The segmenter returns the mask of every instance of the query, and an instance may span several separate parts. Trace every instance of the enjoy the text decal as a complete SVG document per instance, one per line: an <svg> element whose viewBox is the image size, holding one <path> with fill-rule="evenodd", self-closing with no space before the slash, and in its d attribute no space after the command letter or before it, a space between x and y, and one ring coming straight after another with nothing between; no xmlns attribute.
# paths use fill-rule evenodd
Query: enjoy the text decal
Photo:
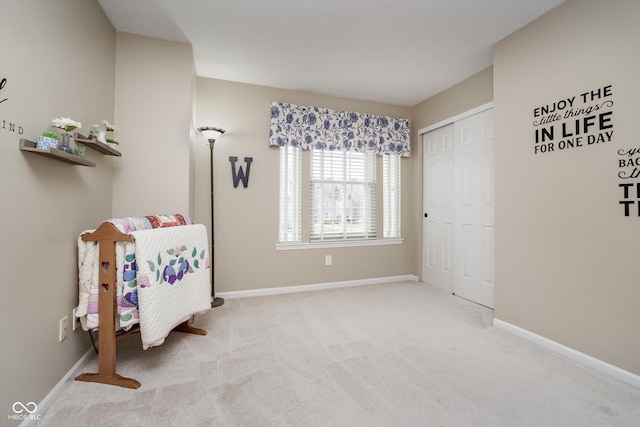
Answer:
<svg viewBox="0 0 640 427"><path fill-rule="evenodd" d="M612 84L604 87L582 93L534 108L533 113L534 138L535 142L534 149L535 154L549 153L574 148L584 147L612 141L613 133L613 108L612 91Z"/></svg>

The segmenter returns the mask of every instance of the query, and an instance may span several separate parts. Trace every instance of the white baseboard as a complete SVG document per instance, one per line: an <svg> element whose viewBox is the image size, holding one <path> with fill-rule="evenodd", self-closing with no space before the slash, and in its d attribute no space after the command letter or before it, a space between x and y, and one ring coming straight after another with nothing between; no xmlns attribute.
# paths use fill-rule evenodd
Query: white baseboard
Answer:
<svg viewBox="0 0 640 427"><path fill-rule="evenodd" d="M607 363L603 361L534 333L504 321L495 318L492 323L495 327L506 331L561 355L578 363L593 369L603 374L630 385L640 390L640 376Z"/></svg>
<svg viewBox="0 0 640 427"><path fill-rule="evenodd" d="M95 351L92 346L85 353L56 385L45 397L38 405L36 412L31 415L30 419L26 419L19 425L22 427L35 426L49 408L53 402L57 400L64 389L66 381L72 381L77 375L83 371L91 356L95 355Z"/></svg>
<svg viewBox="0 0 640 427"><path fill-rule="evenodd" d="M411 275L405 275L403 276L396 276L356 280L305 285L289 286L250 290L223 292L216 293L216 296L226 299L272 295L331 289L349 287L370 285L406 281L418 282L417 276Z"/></svg>

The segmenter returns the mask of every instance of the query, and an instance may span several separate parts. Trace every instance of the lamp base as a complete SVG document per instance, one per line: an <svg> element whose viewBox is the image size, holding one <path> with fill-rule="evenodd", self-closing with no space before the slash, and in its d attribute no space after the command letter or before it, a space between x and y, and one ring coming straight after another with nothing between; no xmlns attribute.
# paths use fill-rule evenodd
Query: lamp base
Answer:
<svg viewBox="0 0 640 427"><path fill-rule="evenodd" d="M225 303L224 299L220 297L215 297L214 295L213 300L211 306L213 308L221 306Z"/></svg>

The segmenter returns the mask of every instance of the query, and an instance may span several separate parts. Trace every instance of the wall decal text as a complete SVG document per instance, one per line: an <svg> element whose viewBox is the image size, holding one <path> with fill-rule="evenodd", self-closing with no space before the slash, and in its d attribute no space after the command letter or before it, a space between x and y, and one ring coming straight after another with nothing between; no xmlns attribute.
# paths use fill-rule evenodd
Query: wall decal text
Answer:
<svg viewBox="0 0 640 427"><path fill-rule="evenodd" d="M1 129L3 130L7 130L11 132L16 132L20 135L24 134L24 129L23 127L11 122L7 122L7 121L3 119ZM7 83L7 79L3 77L0 81L0 91L3 90ZM0 99L0 103L3 103L9 99L7 98Z"/></svg>
<svg viewBox="0 0 640 427"><path fill-rule="evenodd" d="M547 104L533 109L534 142L534 154L550 153L575 148L591 146L612 141L613 135L613 115L612 84L600 88L588 91Z"/></svg>
<svg viewBox="0 0 640 427"><path fill-rule="evenodd" d="M7 80L6 78L2 78L0 81L0 91L4 88L7 82ZM6 102L8 98L2 98L4 99L0 99L0 103Z"/></svg>
<svg viewBox="0 0 640 427"><path fill-rule="evenodd" d="M618 169L618 178L623 181L619 184L621 200L619 200L619 204L623 207L624 217L635 216L640 217L640 146L639 148L621 149L618 150Z"/></svg>

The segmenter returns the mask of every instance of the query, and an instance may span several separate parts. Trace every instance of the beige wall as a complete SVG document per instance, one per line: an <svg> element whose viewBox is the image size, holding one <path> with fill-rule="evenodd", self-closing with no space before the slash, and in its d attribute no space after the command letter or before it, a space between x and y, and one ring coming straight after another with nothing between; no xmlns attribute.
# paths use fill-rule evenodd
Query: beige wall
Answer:
<svg viewBox="0 0 640 427"><path fill-rule="evenodd" d="M414 123L413 130L416 134L421 129L439 123L459 114L493 101L493 67L490 66L452 87L416 105L412 108L412 112Z"/></svg>
<svg viewBox="0 0 640 427"><path fill-rule="evenodd" d="M64 116L82 122L85 135L92 123L112 118L114 105L115 32L96 1L77 0L61 2L39 1L0 1L0 78L7 78L7 83L0 93L1 102L0 151L0 296L1 366L0 415L3 425L12 424L7 418L14 402L40 402L90 346L86 333L74 332L62 343L58 343L58 321L71 314L78 301L76 238L81 231L92 227L111 214L112 166L118 160L87 148L86 158L98 164L95 168L76 166L41 156L20 151L18 147L21 136L34 141L42 131L49 130L52 118Z"/></svg>
<svg viewBox="0 0 640 427"><path fill-rule="evenodd" d="M192 87L194 70L191 46L187 44L170 42L123 33L117 33L115 108L115 123L121 129L116 135L121 144L120 148L122 155L114 170L113 201L113 216L117 217L172 213L190 214L189 185L192 172L190 157L192 130Z"/></svg>
<svg viewBox="0 0 640 427"><path fill-rule="evenodd" d="M412 220L414 224L413 264L413 274L420 277L422 273L423 234L423 208L422 204L423 198L423 150L422 137L417 133L422 129L432 125L440 123L460 114L482 105L489 103L493 100L493 67L489 67L452 87L412 107L412 120L413 160L413 171L412 178L414 189L413 195Z"/></svg>
<svg viewBox="0 0 640 427"><path fill-rule="evenodd" d="M108 217L187 211L196 222L209 223L209 149L205 140L193 127L214 124L228 130L215 147L216 215L216 290L222 292L420 273L422 237L422 149L417 130L493 100L495 80L496 158L496 317L636 373L640 373L639 299L638 218L625 218L620 214L616 149L638 145L637 115L639 104L637 38L638 2L569 2L498 44L495 53L495 66L410 109L203 78L195 79L190 46L115 33L96 1L72 0L67 2L0 1L0 77L8 80L0 95L1 126L0 131L0 209L1 417L10 414L13 401L40 401L89 347L85 333L74 332L62 343L57 342L58 321L77 304L76 237ZM276 251L278 149L268 148L269 104L273 100L411 118L413 157L403 160L403 246ZM532 107L608 83L614 84L615 140L608 145L541 157L532 155ZM123 158L106 157L88 148L87 157L98 164L95 168L74 166L17 150L20 137L33 139L49 126L52 117L68 116L83 122L83 131L104 119L113 119L120 128ZM233 188L228 156L254 157L248 188ZM326 254L333 255L333 267L323 266Z"/></svg>
<svg viewBox="0 0 640 427"><path fill-rule="evenodd" d="M623 213L618 162L620 149L640 148L638 121L640 84L640 56L638 48L640 37L640 3L628 1L569 1L497 44L494 51L496 226L496 318L513 324L636 374L640 374L640 219L636 213L626 218ZM573 121L557 120L554 152L534 155L534 109L573 96L577 108L612 100L613 106L605 106L597 112L612 111L613 141L560 150L560 125L566 122L572 127ZM612 96L584 103L578 95L612 84Z"/></svg>
<svg viewBox="0 0 640 427"><path fill-rule="evenodd" d="M270 115L270 102L275 101L288 102L300 105L315 105L341 110L348 110L399 117L410 118L409 108L314 95L305 92L284 90L198 77L196 125L201 126L210 125L224 128L227 132L215 144L215 270L216 292L225 292L295 285L301 285L412 274L411 250L414 236L411 224L411 211L413 192L411 179L414 157L402 160L403 182L403 233L406 242L401 245L356 248L315 249L275 251L278 235L278 149L268 146ZM196 204L194 220L209 224L209 148L201 134L195 148L197 152ZM253 157L248 188L233 188L229 156L237 156L244 169L244 157ZM323 264L327 254L333 256L333 265L328 267Z"/></svg>

